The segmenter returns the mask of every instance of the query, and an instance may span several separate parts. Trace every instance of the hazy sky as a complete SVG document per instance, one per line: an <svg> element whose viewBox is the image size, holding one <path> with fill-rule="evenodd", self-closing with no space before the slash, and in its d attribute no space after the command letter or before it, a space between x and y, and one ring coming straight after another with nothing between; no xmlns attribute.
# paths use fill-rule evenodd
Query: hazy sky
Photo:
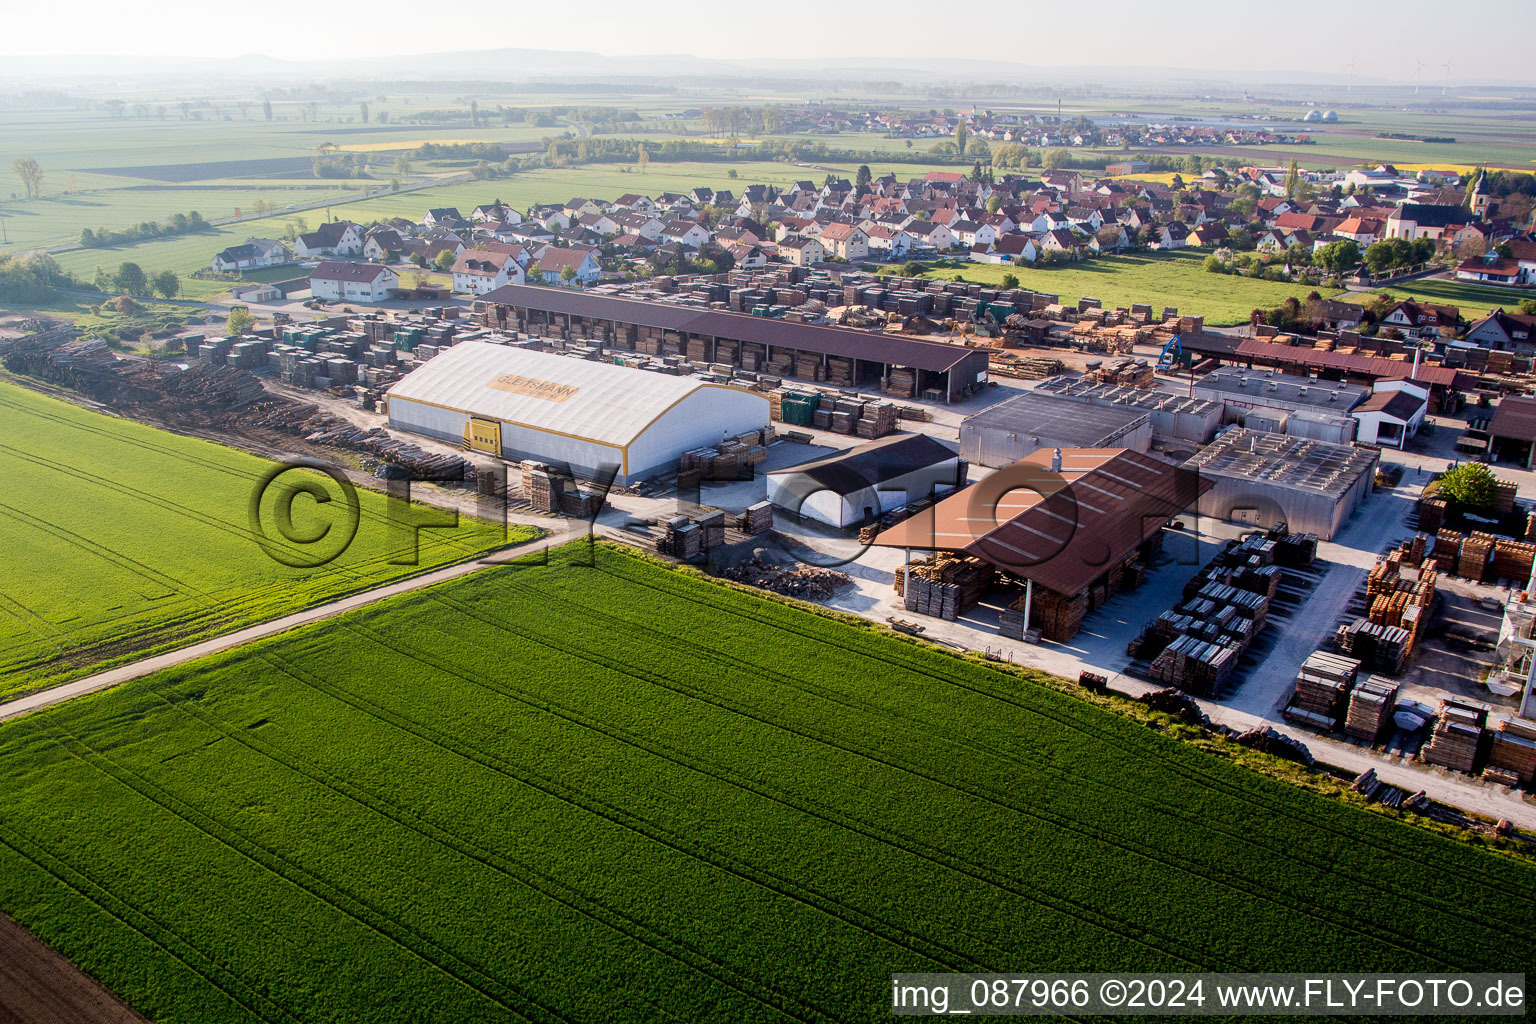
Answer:
<svg viewBox="0 0 1536 1024"><path fill-rule="evenodd" d="M157 0L146 6L116 0L71 0L62 2L7 5L0 52L19 55L121 54L177 56L258 53L285 59L319 60L336 55L392 54L510 47L592 51L613 55L688 53L704 56L754 55L836 58L854 52L867 56L946 58L982 57L1041 65L1163 65L1173 72L1196 73L1228 70L1338 72L1353 58L1358 76L1412 81L1415 60L1425 61L1425 81L1442 79L1445 59L1452 58L1451 78L1531 81L1536 0L1482 0L1459 6L1425 0L1187 0L1171 5L1147 0L1006 0L968 5L915 0L876 0L827 7L760 0L587 0L581 3L469 0L440 5L414 0L371 0L364 4L274 0L254 4L215 0ZM798 14L807 17L809 30L798 34L788 22Z"/></svg>

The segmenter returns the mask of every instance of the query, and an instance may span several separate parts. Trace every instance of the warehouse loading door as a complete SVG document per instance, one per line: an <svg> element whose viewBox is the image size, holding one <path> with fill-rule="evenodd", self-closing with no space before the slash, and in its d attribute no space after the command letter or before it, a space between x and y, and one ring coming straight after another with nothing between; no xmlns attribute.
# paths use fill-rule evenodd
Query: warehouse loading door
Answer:
<svg viewBox="0 0 1536 1024"><path fill-rule="evenodd" d="M469 423L471 449L499 456L501 452L500 429L500 421L471 417Z"/></svg>

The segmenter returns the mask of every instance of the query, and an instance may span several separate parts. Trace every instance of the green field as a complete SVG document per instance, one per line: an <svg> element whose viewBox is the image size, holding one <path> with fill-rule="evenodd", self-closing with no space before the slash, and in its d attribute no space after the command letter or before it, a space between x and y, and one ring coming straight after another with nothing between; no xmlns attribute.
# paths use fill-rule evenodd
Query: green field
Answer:
<svg viewBox="0 0 1536 1024"><path fill-rule="evenodd" d="M438 565L459 561L502 543L501 525L465 517L456 528L423 531L418 565L390 564L402 549L388 527L384 495L363 489L355 540L339 558L316 568L291 568L268 556L251 525L248 505L260 479L276 464L228 448L79 408L8 383L0 383L0 472L7 483L0 504L0 548L6 552L6 570L0 588L0 697L13 696L99 668L249 625ZM347 528L338 486L316 473L293 471L325 486L334 499L325 508L309 497L293 504L294 536L330 525L339 539ZM277 493L295 478L285 475L261 508L268 537L279 537L273 514ZM280 545L289 561L309 561L294 555L322 551ZM527 538L513 528L511 541Z"/></svg>
<svg viewBox="0 0 1536 1024"><path fill-rule="evenodd" d="M1495 308L1502 308L1510 312L1516 312L1521 302L1536 298L1536 290L1495 287L1451 280L1420 280L1407 281L1399 285L1385 285L1366 292L1354 292L1336 297L1354 302L1366 302L1375 294L1385 292L1398 298L1411 298L1421 301L1458 305L1461 309L1463 317L1469 320L1479 319Z"/></svg>
<svg viewBox="0 0 1536 1024"><path fill-rule="evenodd" d="M891 971L1279 970L1530 970L1536 942L1536 868L1273 780L1028 679L658 566L631 553L558 549L545 567L497 567L0 726L0 907L156 1020L390 1022L887 1020Z"/></svg>
<svg viewBox="0 0 1536 1024"><path fill-rule="evenodd" d="M1100 257L1048 269L994 265L968 266L962 269L934 269L923 276L949 281L961 276L968 281L999 287L1005 274L1018 277L1022 288L1061 295L1062 302L1073 303L1083 295L1099 298L1107 308L1128 307L1134 303L1151 304L1159 313L1164 306L1175 306L1184 314L1203 315L1208 326L1227 326L1246 323L1253 308L1272 308L1291 296L1304 299L1313 287L1208 273L1201 266L1208 252L1195 250L1152 255Z"/></svg>

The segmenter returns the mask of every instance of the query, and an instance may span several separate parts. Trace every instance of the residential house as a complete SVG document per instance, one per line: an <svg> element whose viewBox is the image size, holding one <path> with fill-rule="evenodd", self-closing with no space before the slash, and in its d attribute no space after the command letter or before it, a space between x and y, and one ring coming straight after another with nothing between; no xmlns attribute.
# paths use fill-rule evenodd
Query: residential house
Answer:
<svg viewBox="0 0 1536 1024"><path fill-rule="evenodd" d="M914 240L913 248L928 248L941 251L952 248L955 244L954 237L946 225L915 219L903 228Z"/></svg>
<svg viewBox="0 0 1536 1024"><path fill-rule="evenodd" d="M1459 280L1489 284L1514 285L1521 283L1523 272L1520 266L1515 260L1502 258L1494 251L1490 251L1483 256L1461 262L1457 267L1456 276Z"/></svg>
<svg viewBox="0 0 1536 1024"><path fill-rule="evenodd" d="M999 236L993 245L988 262L1034 263L1039 255L1039 249L1034 238L1021 233L1011 233Z"/></svg>
<svg viewBox="0 0 1536 1024"><path fill-rule="evenodd" d="M578 197L570 200L563 206L563 211L570 220L574 221L585 215L603 212L603 208L594 200Z"/></svg>
<svg viewBox="0 0 1536 1024"><path fill-rule="evenodd" d="M780 240L778 246L779 255L787 262L796 266L806 266L825 261L828 252L817 238L790 235Z"/></svg>
<svg viewBox="0 0 1536 1024"><path fill-rule="evenodd" d="M285 244L279 241L251 237L242 245L228 247L213 257L210 267L217 272L232 272L290 263L293 259L293 254Z"/></svg>
<svg viewBox="0 0 1536 1024"><path fill-rule="evenodd" d="M461 253L451 269L454 292L475 295L482 295L495 288L508 284L523 284L525 277L523 268L512 254L478 249L471 249Z"/></svg>
<svg viewBox="0 0 1536 1024"><path fill-rule="evenodd" d="M820 234L820 241L829 255L850 261L860 260L868 257L870 251L868 235L856 225L839 223L825 225Z"/></svg>
<svg viewBox="0 0 1536 1024"><path fill-rule="evenodd" d="M376 303L389 298L391 289L398 288L398 278L395 272L386 267L371 263L350 263L326 261L319 264L310 274L311 293L316 298L336 301Z"/></svg>
<svg viewBox="0 0 1536 1024"><path fill-rule="evenodd" d="M690 220L677 219L668 222L662 227L662 238L667 242L697 249L710 241L711 233L700 224Z"/></svg>
<svg viewBox="0 0 1536 1024"><path fill-rule="evenodd" d="M613 207L640 213L649 213L655 210L655 203L647 196L632 193L622 195L613 203Z"/></svg>
<svg viewBox="0 0 1536 1024"><path fill-rule="evenodd" d="M455 207L428 209L422 220L422 224L427 227L445 227L452 228L464 222L464 219Z"/></svg>
<svg viewBox="0 0 1536 1024"><path fill-rule="evenodd" d="M1187 237L1189 246L1214 248L1225 244L1228 238L1228 233L1225 223L1218 221L1213 221L1199 225L1192 229Z"/></svg>
<svg viewBox="0 0 1536 1024"><path fill-rule="evenodd" d="M298 234L293 251L298 258L312 259L330 256L361 256L364 243L363 233L359 224L343 221L320 224L314 232Z"/></svg>
<svg viewBox="0 0 1536 1024"><path fill-rule="evenodd" d="M1381 238L1385 229L1385 222L1372 217L1350 216L1333 228L1333 236L1338 239L1355 241L1362 250Z"/></svg>
<svg viewBox="0 0 1536 1024"><path fill-rule="evenodd" d="M965 219L951 222L948 226L958 244L972 249L976 248L989 249L996 239L998 233L992 226Z"/></svg>
<svg viewBox="0 0 1536 1024"><path fill-rule="evenodd" d="M894 228L879 224L873 224L864 229L871 253L894 261L904 260L912 245L912 236L902 228Z"/></svg>
<svg viewBox="0 0 1536 1024"><path fill-rule="evenodd" d="M1411 299L1398 302L1381 320L1382 325L1395 328L1406 337L1419 339L1437 338L1454 334L1460 325L1459 311L1457 306L1423 303Z"/></svg>
<svg viewBox="0 0 1536 1024"><path fill-rule="evenodd" d="M658 218L648 213L635 210L610 214L622 234L632 234L653 242L659 241L663 231L663 222Z"/></svg>
<svg viewBox="0 0 1536 1024"><path fill-rule="evenodd" d="M584 230L606 237L621 233L622 229L617 221L606 213L600 212L580 215L577 224Z"/></svg>
<svg viewBox="0 0 1536 1024"><path fill-rule="evenodd" d="M1163 226L1152 243L1153 247L1161 250L1185 248L1189 246L1189 228L1181 222L1174 221Z"/></svg>
<svg viewBox="0 0 1536 1024"><path fill-rule="evenodd" d="M761 269L767 265L767 255L760 245L746 243L731 246L728 250L732 258L734 267L738 269L749 270Z"/></svg>
<svg viewBox="0 0 1536 1024"><path fill-rule="evenodd" d="M546 284L572 283L580 285L588 285L596 282L601 275L602 269L595 252L591 250L547 246L538 255L531 269L538 272ZM567 267L573 272L568 280L565 274Z"/></svg>
<svg viewBox="0 0 1536 1024"><path fill-rule="evenodd" d="M1071 254L1076 254L1080 246L1077 237L1070 231L1063 229L1058 229L1043 233L1039 249L1041 253L1060 252Z"/></svg>
<svg viewBox="0 0 1536 1024"><path fill-rule="evenodd" d="M1524 314L1512 314L1497 308L1487 316L1471 325L1465 335L1467 341L1487 349L1512 352L1517 355L1528 356L1536 354L1536 316Z"/></svg>

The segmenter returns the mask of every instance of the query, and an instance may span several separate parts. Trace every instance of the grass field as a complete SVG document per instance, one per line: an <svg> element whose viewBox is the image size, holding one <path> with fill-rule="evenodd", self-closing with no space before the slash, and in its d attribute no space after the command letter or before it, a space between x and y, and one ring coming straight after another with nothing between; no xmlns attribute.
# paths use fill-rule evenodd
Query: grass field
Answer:
<svg viewBox="0 0 1536 1024"><path fill-rule="evenodd" d="M600 546L589 569L572 564L591 549L554 551L548 566L495 568L0 726L0 907L156 1020L217 1022L840 1021L888 1019L890 972L1058 970L1529 970L1536 945L1536 869L1270 779L1028 680L790 606L730 590Z"/></svg>
<svg viewBox="0 0 1536 1024"><path fill-rule="evenodd" d="M7 552L0 597L0 697L12 696L110 664L211 636L472 555L502 543L500 525L465 517L457 528L422 531L418 566L390 564L401 548L388 528L384 495L362 490L355 541L333 562L314 568L290 568L266 554L251 523L248 506L261 478L276 464L208 442L184 437L76 407L8 383L0 383L0 471L7 483L0 501L0 547ZM339 539L347 528L338 486L316 473L300 472L305 479L323 483L335 500L325 509L308 497L293 502L294 533L330 526ZM265 534L278 537L273 505L282 487L295 481L286 474L262 507ZM282 545L285 555L309 554L323 550Z"/></svg>
<svg viewBox="0 0 1536 1024"><path fill-rule="evenodd" d="M1517 312L1520 302L1536 298L1536 290L1503 288L1449 280L1420 280L1407 281L1399 285L1386 285L1367 292L1355 292L1337 297L1351 302L1365 302L1378 292L1385 292L1399 298L1411 298L1424 301L1457 305L1465 318L1472 320L1479 319L1492 309L1501 307L1510 312Z"/></svg>
<svg viewBox="0 0 1536 1024"><path fill-rule="evenodd" d="M1072 303L1085 294L1100 299L1108 309L1142 302L1156 307L1172 306L1187 314L1204 315L1207 325L1228 326L1247 322L1252 309L1275 307L1290 295L1303 298L1312 291L1311 287L1208 273L1201 266L1207 251L1176 251L1166 254L1104 257L1048 269L994 265L967 266L962 269L934 269L924 276L951 281L957 277L998 287L1006 274L1018 276L1022 288L1061 295L1062 302Z"/></svg>

